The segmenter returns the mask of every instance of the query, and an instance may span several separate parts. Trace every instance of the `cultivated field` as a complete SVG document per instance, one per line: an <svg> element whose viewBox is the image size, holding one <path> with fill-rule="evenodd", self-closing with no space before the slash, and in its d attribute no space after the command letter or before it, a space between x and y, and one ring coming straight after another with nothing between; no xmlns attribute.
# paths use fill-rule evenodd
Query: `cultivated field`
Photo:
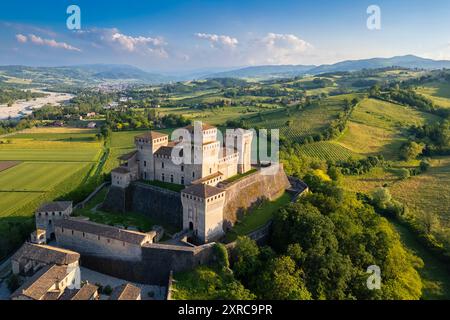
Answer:
<svg viewBox="0 0 450 320"><path fill-rule="evenodd" d="M321 141L323 142L316 142L308 144L302 145L299 149L301 154L311 157L320 159L328 161L328 160L332 161L347 160L350 158L359 158L360 156L356 153L355 153L339 144L335 142Z"/></svg>
<svg viewBox="0 0 450 320"><path fill-rule="evenodd" d="M99 161L102 149L102 143L96 141L94 131L60 128L56 129L50 128L37 128L2 138L3 143L0 144L0 167L5 170L0 170L0 229L3 239L0 243L0 257L23 240L23 232L27 231L30 225L31 217L35 209L44 202L60 197L72 191L82 185L94 169Z"/></svg>

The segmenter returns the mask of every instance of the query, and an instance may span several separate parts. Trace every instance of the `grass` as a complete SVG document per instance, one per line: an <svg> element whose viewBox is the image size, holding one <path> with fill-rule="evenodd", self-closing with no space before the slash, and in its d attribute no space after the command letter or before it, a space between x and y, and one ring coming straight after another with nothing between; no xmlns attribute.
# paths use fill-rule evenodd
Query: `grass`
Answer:
<svg viewBox="0 0 450 320"><path fill-rule="evenodd" d="M256 172L258 170L256 169L252 169L242 174L239 174L235 175L224 181L222 182L225 183L231 183L241 179L242 178L252 174Z"/></svg>
<svg viewBox="0 0 450 320"><path fill-rule="evenodd" d="M431 82L425 86L419 87L416 91L430 99L437 105L444 108L450 108L450 83L446 82Z"/></svg>
<svg viewBox="0 0 450 320"><path fill-rule="evenodd" d="M66 195L86 183L88 176L93 174L92 170L100 159L102 144L95 140L95 131L73 128L35 128L26 130L11 136L5 137L6 143L0 144L0 161L17 161L21 163L1 172L0 173L0 229L2 233L2 241L0 241L0 256L8 253L19 243L23 242L25 232L31 225L30 221L35 209L44 202L50 201ZM9 223L14 223L14 229ZM21 230L19 235L17 230Z"/></svg>
<svg viewBox="0 0 450 320"><path fill-rule="evenodd" d="M78 163L74 162L68 163L54 163L24 162L0 174L0 192L45 192L51 190L62 181L63 181L72 175L72 173L80 170L89 165L85 163Z"/></svg>
<svg viewBox="0 0 450 320"><path fill-rule="evenodd" d="M235 240L239 236L246 235L254 231L268 223L273 217L274 213L287 204L291 201L291 195L286 192L276 200L269 202L265 202L261 204L256 208L249 212L239 221L235 225L226 235L225 242L231 242Z"/></svg>
<svg viewBox="0 0 450 320"><path fill-rule="evenodd" d="M185 190L186 186L172 183L159 181L155 180L151 181L147 180L140 180L139 182L150 185L173 191L176 192L181 192L184 188Z"/></svg>
<svg viewBox="0 0 450 320"><path fill-rule="evenodd" d="M356 153L364 156L381 154L387 159L394 160L398 160L398 151L401 145L407 138L406 129L413 125L419 125L432 122L439 120L439 117L426 113L418 111L412 108L374 99L364 99L354 111L349 122L346 130L343 135L336 140L341 145Z"/></svg>
<svg viewBox="0 0 450 320"><path fill-rule="evenodd" d="M415 235L411 233L411 231L404 226L392 220L391 223L399 234L404 245L414 253L414 254L422 259L424 263L424 267L419 270L423 285L423 299L441 299L450 300L450 275L448 271L448 267L442 262L434 257L422 244L418 242Z"/></svg>

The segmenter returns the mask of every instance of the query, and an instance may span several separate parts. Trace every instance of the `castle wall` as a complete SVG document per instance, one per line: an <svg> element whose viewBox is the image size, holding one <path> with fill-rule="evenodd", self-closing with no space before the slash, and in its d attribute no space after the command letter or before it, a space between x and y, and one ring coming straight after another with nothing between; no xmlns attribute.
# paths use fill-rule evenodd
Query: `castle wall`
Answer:
<svg viewBox="0 0 450 320"><path fill-rule="evenodd" d="M124 260L137 261L141 259L141 246L136 244L129 243L92 234L64 228L58 227L56 229L56 237L57 245L60 247L72 250L84 255L100 257L106 258L110 257L119 260Z"/></svg>
<svg viewBox="0 0 450 320"><path fill-rule="evenodd" d="M134 212L138 212L143 214L158 221L161 221L181 229L182 227L182 215L183 209L182 207L180 193L137 182L132 184L131 184L127 191L130 197L127 197L126 206L127 210Z"/></svg>
<svg viewBox="0 0 450 320"><path fill-rule="evenodd" d="M283 194L284 191L290 187L290 184L281 164L278 166L272 166L268 168L264 168L244 178L229 184L219 182L218 187L226 189L226 197L224 209L224 229L226 230L232 226L239 218L244 211L265 199L274 200Z"/></svg>
<svg viewBox="0 0 450 320"><path fill-rule="evenodd" d="M156 244L147 244L142 247L142 260L135 262L85 255L81 255L81 265L93 270L116 277L130 281L154 285L165 286L171 270L175 272L190 270L199 265L208 264L212 262L214 258L213 244L196 247Z"/></svg>

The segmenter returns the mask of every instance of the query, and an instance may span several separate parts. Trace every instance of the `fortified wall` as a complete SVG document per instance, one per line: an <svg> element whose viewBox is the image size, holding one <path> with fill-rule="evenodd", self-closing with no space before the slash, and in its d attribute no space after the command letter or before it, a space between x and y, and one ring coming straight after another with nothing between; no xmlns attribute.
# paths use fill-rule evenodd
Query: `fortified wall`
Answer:
<svg viewBox="0 0 450 320"><path fill-rule="evenodd" d="M286 189L290 188L290 183L284 171L282 164L261 169L244 178L231 183L219 183L217 187L222 188L226 190L226 198L224 208L224 229L226 230L232 226L237 220L241 218L245 211L265 200L275 200L284 193Z"/></svg>
<svg viewBox="0 0 450 320"><path fill-rule="evenodd" d="M102 206L102 209L115 212L137 212L159 221L172 225L180 229L182 228L182 212L183 212L180 193L139 182L133 182L128 188L124 189L112 186Z"/></svg>
<svg viewBox="0 0 450 320"><path fill-rule="evenodd" d="M142 255L140 261L133 261L88 255L81 255L81 265L90 269L116 277L130 281L154 285L165 286L171 270L174 272L178 272L190 270L196 266L211 263L215 259L213 243L195 247L177 245L159 244L147 244L142 247Z"/></svg>

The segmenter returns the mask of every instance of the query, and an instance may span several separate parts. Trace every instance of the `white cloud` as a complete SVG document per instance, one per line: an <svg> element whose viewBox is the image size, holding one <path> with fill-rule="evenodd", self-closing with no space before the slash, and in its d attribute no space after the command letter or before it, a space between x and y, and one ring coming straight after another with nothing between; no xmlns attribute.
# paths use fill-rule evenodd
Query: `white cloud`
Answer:
<svg viewBox="0 0 450 320"><path fill-rule="evenodd" d="M301 63L305 55L309 54L313 47L310 43L292 34L285 34L269 33L265 36L255 40L251 43L249 53L249 62L253 64L265 63L270 64L294 64Z"/></svg>
<svg viewBox="0 0 450 320"><path fill-rule="evenodd" d="M235 38L227 35L208 34L206 33L196 33L195 36L201 39L209 40L211 47L216 48L220 47L223 48L234 48L239 44L238 39Z"/></svg>
<svg viewBox="0 0 450 320"><path fill-rule="evenodd" d="M101 45L128 52L137 53L144 55L149 55L149 54L158 56L162 58L167 58L168 55L165 49L167 44L162 37L154 37L134 36L123 34L116 28L94 28L86 30L81 30L77 32L78 36L86 40L90 40L92 45L97 48L101 47Z"/></svg>
<svg viewBox="0 0 450 320"><path fill-rule="evenodd" d="M21 34L17 34L16 36L16 40L20 43L26 43L28 39L27 38L26 36Z"/></svg>
<svg viewBox="0 0 450 320"><path fill-rule="evenodd" d="M29 35L30 42L37 45L48 46L48 47L57 48L63 49L71 51L76 51L81 52L81 49L78 48L68 44L64 42L57 42L56 40L52 39L44 39L40 37L33 34ZM18 41L20 41L18 37Z"/></svg>

